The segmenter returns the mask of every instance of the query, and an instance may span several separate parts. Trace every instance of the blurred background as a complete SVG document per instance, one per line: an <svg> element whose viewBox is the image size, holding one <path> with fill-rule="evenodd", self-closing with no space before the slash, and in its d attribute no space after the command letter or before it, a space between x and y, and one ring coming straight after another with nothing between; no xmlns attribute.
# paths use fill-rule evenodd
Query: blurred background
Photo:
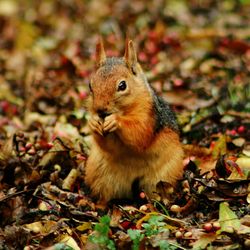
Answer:
<svg viewBox="0 0 250 250"><path fill-rule="evenodd" d="M88 81L94 66L95 45L99 35L103 36L108 56L122 56L126 34L135 41L139 59L150 82L157 92L165 97L176 111L186 137L186 142L191 140L188 135L192 129L192 141L194 136L193 131L199 131L195 136L199 143L206 135L219 131L231 133L233 129L242 123L242 116L249 119L250 105L250 42L250 0L226 0L222 1L206 0L161 0L147 1L135 0L131 1L125 0L112 1L108 0L47 0L43 1L21 0L0 0L0 114L2 130L0 132L3 139L18 128L29 128L35 122L53 125L59 118L72 124L79 129L85 125L86 112L84 105L88 92ZM41 121L42 115L50 115L50 119ZM229 116L240 117L240 122ZM243 119L243 125L249 123Z"/></svg>

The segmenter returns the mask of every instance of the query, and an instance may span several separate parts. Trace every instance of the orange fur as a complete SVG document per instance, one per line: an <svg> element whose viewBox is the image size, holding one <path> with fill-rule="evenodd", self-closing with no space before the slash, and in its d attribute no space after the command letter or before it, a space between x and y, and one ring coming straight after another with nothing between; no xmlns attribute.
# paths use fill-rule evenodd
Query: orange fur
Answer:
<svg viewBox="0 0 250 250"><path fill-rule="evenodd" d="M86 174L85 181L89 185L94 196L98 196L100 202L105 203L111 199L116 198L132 197L132 184L138 178L140 186L150 195L156 190L156 186L159 181L166 181L174 185L177 179L181 178L183 167L182 163L183 157L183 152L178 133L167 126L155 133L156 117L153 100L154 94L147 85L142 75L142 71L137 61L133 44L127 44L124 60L125 64L119 61L114 63L106 62L106 68L101 66L93 75L91 81L91 86L92 92L89 103L89 109L91 114L91 118L89 123L93 133L93 144L86 165ZM97 56L104 66L106 58L104 52L103 45L99 43L97 51L102 54ZM117 84L122 81L126 81L127 87L125 91L117 91ZM100 118L99 112L104 110L107 114L104 118Z"/></svg>

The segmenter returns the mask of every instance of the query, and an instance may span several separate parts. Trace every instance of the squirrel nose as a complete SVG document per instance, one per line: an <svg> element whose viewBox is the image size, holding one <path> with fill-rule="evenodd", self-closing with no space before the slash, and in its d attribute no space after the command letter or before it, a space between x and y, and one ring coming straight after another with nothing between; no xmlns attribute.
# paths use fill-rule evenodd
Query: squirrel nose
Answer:
<svg viewBox="0 0 250 250"><path fill-rule="evenodd" d="M108 113L106 109L98 109L97 112L98 116L103 119L107 116L111 114L109 113Z"/></svg>

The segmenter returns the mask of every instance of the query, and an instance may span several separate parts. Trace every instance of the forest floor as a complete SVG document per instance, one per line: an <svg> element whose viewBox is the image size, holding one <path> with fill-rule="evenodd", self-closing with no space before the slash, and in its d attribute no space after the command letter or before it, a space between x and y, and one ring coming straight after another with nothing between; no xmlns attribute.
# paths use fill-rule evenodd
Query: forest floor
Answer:
<svg viewBox="0 0 250 250"><path fill-rule="evenodd" d="M0 6L0 249L185 249L250 249L250 47L250 1L215 1L211 0L197 1L162 1L121 1L96 1L33 1L1 0ZM185 151L185 173L175 190L166 183L160 183L157 198L151 201L142 190L141 200L112 202L104 211L99 209L91 198L84 182L84 163L88 156L90 146L87 119L86 100L88 96L88 82L95 63L94 56L96 42L99 35L103 36L108 56L122 56L127 32L137 46L138 56L149 81L159 95L166 99L176 113L181 129L181 138Z"/></svg>

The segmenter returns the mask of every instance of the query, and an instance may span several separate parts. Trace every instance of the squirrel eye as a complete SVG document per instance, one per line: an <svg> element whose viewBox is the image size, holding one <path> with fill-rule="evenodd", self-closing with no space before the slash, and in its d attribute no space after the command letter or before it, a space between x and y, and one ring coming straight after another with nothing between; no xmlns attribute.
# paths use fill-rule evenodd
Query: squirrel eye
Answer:
<svg viewBox="0 0 250 250"><path fill-rule="evenodd" d="M124 81L121 81L118 85L118 91L124 91L127 87L126 81L122 80Z"/></svg>

